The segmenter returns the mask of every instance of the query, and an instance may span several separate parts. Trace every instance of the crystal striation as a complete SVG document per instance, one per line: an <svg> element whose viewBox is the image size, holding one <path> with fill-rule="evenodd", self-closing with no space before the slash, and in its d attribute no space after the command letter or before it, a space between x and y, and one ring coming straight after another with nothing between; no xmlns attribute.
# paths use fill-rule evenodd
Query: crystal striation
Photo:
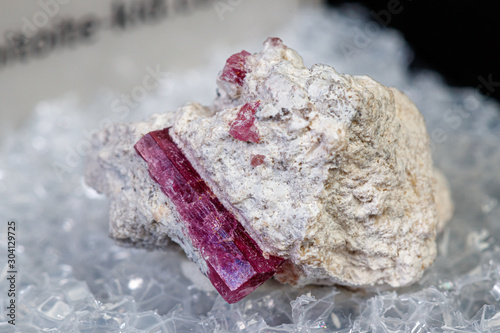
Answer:
<svg viewBox="0 0 500 333"><path fill-rule="evenodd" d="M253 291L261 284L274 275L284 259L265 255L231 213L227 211L172 140L167 129L150 132L138 141L134 148L147 163L149 174L160 186L162 191L168 196L175 206L181 220L185 224L194 247L198 248L208 267L207 275L215 287L227 302L233 303L238 301Z"/></svg>

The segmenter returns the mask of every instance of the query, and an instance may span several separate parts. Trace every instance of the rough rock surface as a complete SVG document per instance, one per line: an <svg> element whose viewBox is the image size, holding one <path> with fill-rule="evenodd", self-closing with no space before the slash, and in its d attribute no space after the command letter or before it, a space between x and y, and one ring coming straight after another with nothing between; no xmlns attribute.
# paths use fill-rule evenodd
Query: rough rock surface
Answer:
<svg viewBox="0 0 500 333"><path fill-rule="evenodd" d="M315 65L310 69L305 67L300 56L275 37L265 42L263 51L252 55L244 51L230 58L219 79L219 96L210 108L193 103L174 112L155 116L147 122L125 125L114 125L98 135L94 143L95 152L88 161L86 182L112 199L110 235L121 242L149 248L167 248L171 243L169 238L180 244L190 258L199 264L202 271L206 272L205 264L191 244L172 204L148 175L145 163L133 150L134 143L150 131L172 126L172 138L227 209L231 211L264 251L289 260L276 277L279 281L299 285L310 283L330 284L337 283L354 286L385 284L397 287L414 282L432 262L436 254L435 236L437 232L451 216L452 204L445 178L433 168L424 120L415 106L404 94L393 88L387 88L368 77L340 74L327 65ZM234 132L235 122L241 120L246 113L242 128L250 132L240 135ZM255 106L251 114L245 109L245 105Z"/></svg>

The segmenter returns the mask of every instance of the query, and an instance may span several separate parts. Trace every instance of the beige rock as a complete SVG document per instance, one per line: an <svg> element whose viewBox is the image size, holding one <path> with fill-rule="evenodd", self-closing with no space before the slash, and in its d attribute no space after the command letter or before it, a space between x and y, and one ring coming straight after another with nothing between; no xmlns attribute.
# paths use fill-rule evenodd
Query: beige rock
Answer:
<svg viewBox="0 0 500 333"><path fill-rule="evenodd" d="M451 216L452 204L445 178L433 168L428 137L423 119L415 105L403 94L394 88L387 88L368 77L340 74L327 65L316 65L309 69L304 66L299 55L276 39L266 41L263 52L249 56L246 60L247 72L243 86L219 80L220 94L212 107L190 104L167 116L157 116L153 122L113 127L96 139L94 156L89 160L88 184L112 197L111 232L113 237L124 239L136 245L163 244L165 235L171 236L204 271L204 264L185 236L174 207L148 176L144 163L131 146L148 131L172 125L174 140L222 202L239 220L264 251L289 259L277 277L279 281L299 285L312 283L363 286L386 284L397 287L416 281L433 261L436 254L435 234ZM243 104L259 100L260 104L255 121L261 140L257 143L237 140L229 134L230 126ZM254 155L265 155L264 164L252 167L251 160Z"/></svg>

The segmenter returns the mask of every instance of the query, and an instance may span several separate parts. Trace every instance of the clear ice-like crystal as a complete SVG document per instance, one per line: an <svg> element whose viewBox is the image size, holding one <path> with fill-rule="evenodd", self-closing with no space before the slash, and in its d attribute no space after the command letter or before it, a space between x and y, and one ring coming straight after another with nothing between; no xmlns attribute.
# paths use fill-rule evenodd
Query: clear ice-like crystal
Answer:
<svg viewBox="0 0 500 333"><path fill-rule="evenodd" d="M134 328L140 330L146 330L150 331L159 332L161 328L162 324L162 320L160 316L154 312L150 311L139 315L132 320L130 325Z"/></svg>
<svg viewBox="0 0 500 333"><path fill-rule="evenodd" d="M70 306L57 297L51 296L44 302L40 305L38 309L42 315L50 319L55 320L63 320L66 316L72 312Z"/></svg>
<svg viewBox="0 0 500 333"><path fill-rule="evenodd" d="M178 213L189 232L192 244L198 249L207 263L208 269L207 275L216 289L230 304L242 299L275 274L284 259L272 256L267 257L234 217L221 203L206 184L181 151L172 140L169 134L169 128L161 130L152 132L147 134L136 143L135 148L139 155L147 162L149 174L160 186L162 190L172 201Z"/></svg>

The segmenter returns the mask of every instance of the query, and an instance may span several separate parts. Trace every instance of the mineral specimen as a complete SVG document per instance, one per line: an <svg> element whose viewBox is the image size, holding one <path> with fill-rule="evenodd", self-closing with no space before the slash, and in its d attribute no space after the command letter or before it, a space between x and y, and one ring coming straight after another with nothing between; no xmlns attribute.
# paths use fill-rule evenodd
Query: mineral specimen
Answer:
<svg viewBox="0 0 500 333"><path fill-rule="evenodd" d="M148 165L134 152L133 145L143 137L153 145L151 137L161 149L156 148L150 153L167 165L166 151L173 154L169 161L177 161L182 154L180 173L189 163L197 176L182 174L183 191L195 191L186 187L201 187L220 201L219 209L225 209L240 224L219 224L243 234L246 243L255 244L266 255L287 259L275 278L294 285L335 283L361 287L384 284L395 287L407 285L417 280L433 261L436 254L435 234L451 216L452 205L446 180L432 165L429 140L423 119L417 108L404 94L393 88L387 88L368 77L340 74L327 65L315 65L310 69L306 68L298 54L284 45L278 37L265 41L263 52L252 54L244 51L230 57L218 79L219 96L209 108L192 102L174 112L157 115L147 122L112 126L95 137L93 155L89 158L86 179L87 183L112 198L110 235L121 243L150 248L169 248L172 240L183 248L189 258L196 262L204 274L210 276L215 271L198 239L194 237L189 217L192 212L177 201L187 195L157 178L153 180L147 172ZM171 138L167 148L147 133L167 128ZM228 267L226 286L239 279L237 270ZM244 253L235 237L230 241ZM197 219L205 226L209 219ZM211 202L208 195L200 201ZM169 149L176 146L178 153Z"/></svg>

